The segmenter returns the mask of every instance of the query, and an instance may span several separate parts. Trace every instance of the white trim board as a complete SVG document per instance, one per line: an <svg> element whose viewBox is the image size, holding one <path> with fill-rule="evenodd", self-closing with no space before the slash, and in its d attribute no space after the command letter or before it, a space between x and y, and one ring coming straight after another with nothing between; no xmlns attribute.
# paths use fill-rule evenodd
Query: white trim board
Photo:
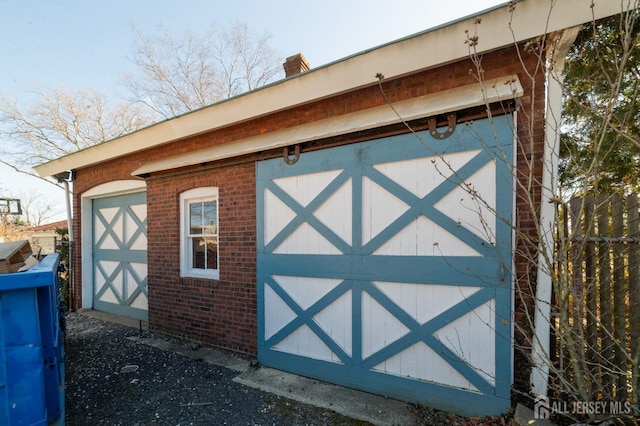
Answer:
<svg viewBox="0 0 640 426"><path fill-rule="evenodd" d="M468 85L395 103L376 107L264 134L209 148L193 151L172 157L150 162L135 170L132 175L140 176L159 171L179 168L272 149L280 148L305 142L361 131L412 120L458 110L516 98L522 96L524 90L515 74L479 83Z"/></svg>

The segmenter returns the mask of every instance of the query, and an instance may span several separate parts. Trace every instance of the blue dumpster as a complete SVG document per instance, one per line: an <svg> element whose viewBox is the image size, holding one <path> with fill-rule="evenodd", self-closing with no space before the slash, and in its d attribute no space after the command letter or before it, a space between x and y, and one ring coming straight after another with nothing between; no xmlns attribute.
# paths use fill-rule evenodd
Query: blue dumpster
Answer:
<svg viewBox="0 0 640 426"><path fill-rule="evenodd" d="M63 337L60 325L58 268L59 254L50 254L28 271L8 274L0 274L0 425L33 425L64 424L64 388Z"/></svg>

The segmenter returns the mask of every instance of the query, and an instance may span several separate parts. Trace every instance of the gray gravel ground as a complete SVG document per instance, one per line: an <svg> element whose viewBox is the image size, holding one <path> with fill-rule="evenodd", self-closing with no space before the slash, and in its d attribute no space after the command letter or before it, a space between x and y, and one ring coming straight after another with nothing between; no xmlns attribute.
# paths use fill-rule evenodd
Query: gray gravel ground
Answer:
<svg viewBox="0 0 640 426"><path fill-rule="evenodd" d="M65 358L65 396L66 424L70 426L84 425L169 426L206 425L369 425L369 423L347 417L330 410L316 407L249 387L233 381L239 372L205 361L198 355L202 349L192 350L192 343L109 322L90 316L70 312L66 319ZM409 405L409 425L467 426L512 425L511 416L498 416L479 419L462 417L423 407ZM163 342L177 350L164 350L144 342Z"/></svg>
<svg viewBox="0 0 640 426"><path fill-rule="evenodd" d="M363 425L367 423L345 417L329 410L317 408L241 385L232 381L237 372L173 352L158 349L136 341L130 337L153 337L152 333L72 313L67 316L67 329L65 342L66 410L67 425L311 425Z"/></svg>

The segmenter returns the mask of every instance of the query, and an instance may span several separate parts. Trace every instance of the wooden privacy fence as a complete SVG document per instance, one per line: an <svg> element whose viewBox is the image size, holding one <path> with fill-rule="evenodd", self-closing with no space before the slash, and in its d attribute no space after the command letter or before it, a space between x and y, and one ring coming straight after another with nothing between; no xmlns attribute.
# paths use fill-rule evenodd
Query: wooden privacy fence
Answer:
<svg viewBox="0 0 640 426"><path fill-rule="evenodd" d="M639 386L638 371L640 360L640 244L638 195L614 195L574 198L566 205L560 206L556 255L555 315L554 319L556 383L555 389L566 397L594 400L631 400L638 407Z"/></svg>

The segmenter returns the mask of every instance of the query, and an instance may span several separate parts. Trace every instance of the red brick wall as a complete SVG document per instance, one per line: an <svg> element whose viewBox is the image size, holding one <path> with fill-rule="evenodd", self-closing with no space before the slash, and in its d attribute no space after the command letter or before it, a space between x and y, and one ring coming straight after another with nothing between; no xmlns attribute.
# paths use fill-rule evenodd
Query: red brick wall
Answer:
<svg viewBox="0 0 640 426"><path fill-rule="evenodd" d="M247 353L256 353L256 245L255 172L253 163L242 165L192 173L175 177L155 178L149 180L147 189L149 290L149 322L151 329ZM190 189L209 186L217 187L219 191L219 246L220 280L212 280L180 277L179 221L180 213L179 198L181 193Z"/></svg>
<svg viewBox="0 0 640 426"><path fill-rule="evenodd" d="M186 170L186 174L157 174L148 178L149 321L152 329L251 354L256 352L255 178L254 163L248 163L207 170L197 167ZM538 204L544 131L544 76L536 54L507 49L482 56L482 78L489 79L517 73L525 91L518 105L518 138L517 162L521 180L516 192L517 225L525 237L518 238L515 256L517 285L515 311L518 346L529 346L530 327L525 319L532 314L535 270L531 262L531 251L535 244L535 214ZM369 87L180 141L78 171L74 185L75 201L75 229L80 232L80 194L98 184L118 179L130 179L132 171L147 162L264 133L384 104L385 100L376 83ZM220 192L220 280L183 279L179 277L179 193L199 186L216 186ZM383 80L383 88L389 101L398 101L477 82L477 68L471 60L464 61L394 80ZM521 392L528 392L528 365L523 353L516 352L516 389ZM76 237L75 256L75 282L76 300L80 300L82 278L79 267L80 241ZM374 84L377 70L371 70L371 79Z"/></svg>

